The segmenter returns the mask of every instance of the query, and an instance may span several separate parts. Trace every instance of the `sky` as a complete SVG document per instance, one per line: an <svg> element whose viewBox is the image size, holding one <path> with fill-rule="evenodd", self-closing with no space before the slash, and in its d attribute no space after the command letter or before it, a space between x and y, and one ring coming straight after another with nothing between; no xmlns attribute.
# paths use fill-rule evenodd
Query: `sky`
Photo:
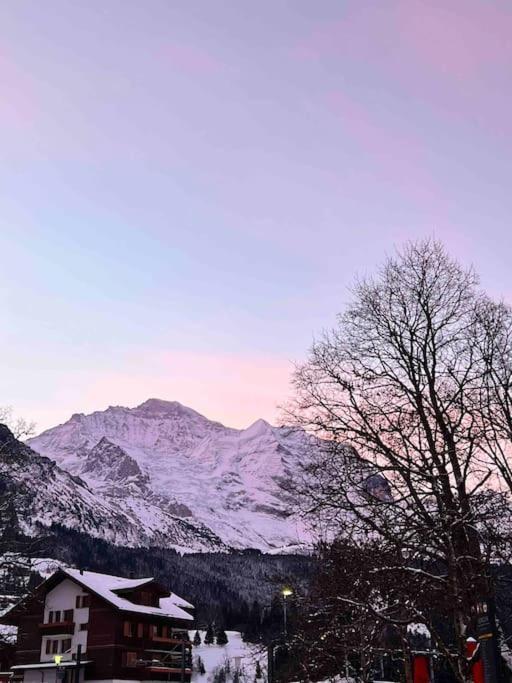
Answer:
<svg viewBox="0 0 512 683"><path fill-rule="evenodd" d="M106 409L110 405L136 405L151 397L180 401L229 426L244 427L261 417L275 423L288 394L293 363L303 361L314 337L330 326L349 300L353 278L370 273L405 240L434 236L443 241L455 258L476 268L487 291L512 302L512 87L512 2L508 0L182 0L18 0L0 3L0 402L43 429L67 420L72 413Z"/></svg>

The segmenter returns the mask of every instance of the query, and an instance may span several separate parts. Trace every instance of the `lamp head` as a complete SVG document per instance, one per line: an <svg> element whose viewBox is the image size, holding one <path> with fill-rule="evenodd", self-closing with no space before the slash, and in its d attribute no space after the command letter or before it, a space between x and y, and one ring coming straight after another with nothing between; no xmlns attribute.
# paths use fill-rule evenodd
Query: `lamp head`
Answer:
<svg viewBox="0 0 512 683"><path fill-rule="evenodd" d="M284 587L281 592L282 592L282 594L285 598L290 596L293 594L293 590L289 587Z"/></svg>

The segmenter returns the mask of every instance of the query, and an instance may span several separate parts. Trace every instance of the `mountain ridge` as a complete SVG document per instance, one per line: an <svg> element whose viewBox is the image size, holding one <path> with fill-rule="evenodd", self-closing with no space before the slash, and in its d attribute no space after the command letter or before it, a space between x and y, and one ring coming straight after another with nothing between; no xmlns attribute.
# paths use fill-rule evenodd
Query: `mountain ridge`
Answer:
<svg viewBox="0 0 512 683"><path fill-rule="evenodd" d="M144 528L143 505L147 502L192 524L209 529L225 546L240 549L251 547L270 552L308 542L308 535L300 520L291 515L287 498L280 485L292 475L306 447L311 447L313 438L300 431L282 427L274 427L261 418L245 429L227 427L176 401L151 398L134 407L114 406L88 414L76 413L66 422L43 432L27 442L30 446L85 482L114 506L130 510Z"/></svg>

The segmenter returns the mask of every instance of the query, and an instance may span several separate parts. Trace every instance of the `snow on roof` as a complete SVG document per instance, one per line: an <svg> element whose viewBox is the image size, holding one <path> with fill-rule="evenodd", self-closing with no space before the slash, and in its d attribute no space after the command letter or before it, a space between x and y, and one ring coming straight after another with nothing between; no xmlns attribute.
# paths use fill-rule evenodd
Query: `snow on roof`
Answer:
<svg viewBox="0 0 512 683"><path fill-rule="evenodd" d="M114 591L139 587L152 581L154 578L130 579L87 571L80 572L76 569L63 568L62 571L73 580L78 582L95 593L120 610L165 617L169 617L186 620L193 620L192 616L179 607L175 602L170 602L170 598L160 599L160 607L155 607L136 604L118 595Z"/></svg>
<svg viewBox="0 0 512 683"><path fill-rule="evenodd" d="M174 593L170 593L172 594L167 598L160 598L160 605L163 609L168 603L182 608L189 609L194 609L194 605L187 601L183 598Z"/></svg>

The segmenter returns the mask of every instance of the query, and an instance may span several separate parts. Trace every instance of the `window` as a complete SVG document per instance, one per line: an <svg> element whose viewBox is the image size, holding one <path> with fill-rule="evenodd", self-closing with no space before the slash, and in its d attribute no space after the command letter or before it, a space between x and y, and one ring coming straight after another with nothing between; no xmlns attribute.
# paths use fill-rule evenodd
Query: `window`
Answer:
<svg viewBox="0 0 512 683"><path fill-rule="evenodd" d="M77 609L89 607L90 601L90 596L88 595L77 595L76 597L76 601L75 605Z"/></svg>
<svg viewBox="0 0 512 683"><path fill-rule="evenodd" d="M137 637L139 638L143 638L144 630L144 624L142 623L138 623L137 626Z"/></svg>
<svg viewBox="0 0 512 683"><path fill-rule="evenodd" d="M73 620L73 613L74 615L73 609L69 609L64 611L64 621L72 622Z"/></svg>
<svg viewBox="0 0 512 683"><path fill-rule="evenodd" d="M134 667L137 665L137 661L138 657L136 652L129 651L124 653L123 654L123 662L124 666L129 667Z"/></svg>
<svg viewBox="0 0 512 683"><path fill-rule="evenodd" d="M46 640L45 649L46 654L55 654L68 652L71 648L72 644L71 638L64 639L50 639Z"/></svg>
<svg viewBox="0 0 512 683"><path fill-rule="evenodd" d="M81 631L85 631L88 630L88 623L81 623L79 627L80 632Z"/></svg>
<svg viewBox="0 0 512 683"><path fill-rule="evenodd" d="M167 638L172 637L167 626L162 624L152 625L152 638Z"/></svg>
<svg viewBox="0 0 512 683"><path fill-rule="evenodd" d="M125 621L124 620L123 630L124 636L127 637L136 637L137 633L137 624L133 622Z"/></svg>

